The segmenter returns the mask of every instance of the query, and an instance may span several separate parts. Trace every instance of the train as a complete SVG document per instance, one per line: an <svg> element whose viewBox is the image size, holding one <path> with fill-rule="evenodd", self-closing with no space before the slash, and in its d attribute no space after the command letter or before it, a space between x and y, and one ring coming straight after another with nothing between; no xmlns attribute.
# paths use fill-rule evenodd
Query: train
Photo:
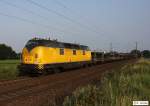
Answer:
<svg viewBox="0 0 150 106"><path fill-rule="evenodd" d="M87 65L91 64L91 51L88 46L76 44L63 42L58 42L57 40L43 39L35 38L28 41L22 51L21 56L21 64L18 66L20 71L22 72L29 73L42 73L68 69L78 67Z"/></svg>
<svg viewBox="0 0 150 106"><path fill-rule="evenodd" d="M90 66L96 64L104 62L116 61L118 60L125 59L125 55L123 55L111 56L105 53L95 52L90 50L88 46L79 44L62 42L56 40L37 38L33 38L28 41L22 51L21 56L21 63L18 67L18 68L22 74L28 73L31 74L44 74L63 71L69 69L77 68L82 67ZM126 58L128 56L127 54Z"/></svg>

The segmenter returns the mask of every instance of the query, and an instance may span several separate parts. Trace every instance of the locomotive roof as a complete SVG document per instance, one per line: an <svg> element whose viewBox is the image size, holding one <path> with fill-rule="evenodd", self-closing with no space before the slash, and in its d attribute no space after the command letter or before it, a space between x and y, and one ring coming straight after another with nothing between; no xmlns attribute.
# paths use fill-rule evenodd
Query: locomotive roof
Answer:
<svg viewBox="0 0 150 106"><path fill-rule="evenodd" d="M52 47L65 48L76 49L89 50L89 47L84 45L70 43L62 42L58 42L57 40L53 40L41 39L35 40L37 39L32 39L27 42L26 47L29 46L27 47L32 46L43 46Z"/></svg>

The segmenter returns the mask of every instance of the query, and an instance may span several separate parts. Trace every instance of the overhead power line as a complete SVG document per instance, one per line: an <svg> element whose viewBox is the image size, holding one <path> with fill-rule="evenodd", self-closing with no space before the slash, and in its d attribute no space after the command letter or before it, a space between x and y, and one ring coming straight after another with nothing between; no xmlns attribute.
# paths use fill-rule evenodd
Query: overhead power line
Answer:
<svg viewBox="0 0 150 106"><path fill-rule="evenodd" d="M22 10L25 11L33 15L34 15L43 19L46 19L46 20L50 18L44 16L36 13L28 9L22 7L12 3L8 2L4 0L1 0L0 2L4 3L4 4L17 8L17 9L20 9ZM66 31L66 30L63 30L63 29L58 29L58 28L55 28L50 26L51 28L61 31L61 32L70 32L70 33L75 34L76 33L77 34L80 34L76 32L71 32L69 30ZM47 25L45 25L43 24L44 26L47 26ZM20 19L20 17L17 17L18 18ZM27 19L24 19L22 21ZM49 28L48 26L47 28ZM29 21L32 22L32 21ZM7 15L8 16L8 15ZM13 16L14 17L14 16ZM15 17L16 17L16 16ZM21 18L22 19L22 18ZM33 24L33 23L32 23Z"/></svg>
<svg viewBox="0 0 150 106"><path fill-rule="evenodd" d="M5 13L0 12L0 15L3 16L15 19L21 21L35 25L37 25L48 29L52 28L50 29L54 29L60 32L64 32L64 33L68 32L68 31L60 29L54 27L48 26L50 25L41 24L41 23L30 20L16 16L7 14ZM72 33L74 36L74 33L70 32L68 33Z"/></svg>
<svg viewBox="0 0 150 106"><path fill-rule="evenodd" d="M39 18L49 19L49 18L34 12L30 10L17 5L6 1L7 0L1 0L0 2L1 2L7 5L14 7L18 9L20 9L29 13L36 16L41 17Z"/></svg>
<svg viewBox="0 0 150 106"><path fill-rule="evenodd" d="M65 15L58 12L52 9L46 7L32 0L25 0L32 4L37 6L38 7L47 11L55 14L73 23L78 24L78 25L83 27L83 28L88 30L89 31L93 32L97 34L99 34L99 32L93 30L87 26L83 24L82 24L75 20L66 16Z"/></svg>
<svg viewBox="0 0 150 106"><path fill-rule="evenodd" d="M36 25L41 25L41 24L33 22L33 21L25 19L26 18L22 18L12 15L11 15L4 13L0 12L0 15L3 16L16 19L17 20L29 23ZM43 25L42 24L42 26L43 26ZM46 27L46 26L45 25L45 27Z"/></svg>
<svg viewBox="0 0 150 106"><path fill-rule="evenodd" d="M53 0L54 2L60 6L68 11L69 11L74 14L78 15L80 18L80 19L84 20L84 22L89 20L86 20L86 18L80 15L79 16L79 12L78 14L77 12L66 5L59 0ZM94 31L98 33L100 33L100 32L95 30L94 28L93 30L93 24L92 26L87 24L86 22L86 25Z"/></svg>
<svg viewBox="0 0 150 106"><path fill-rule="evenodd" d="M69 8L61 2L57 0L52 0L56 2L54 3L56 3L64 8L69 9L71 8Z"/></svg>

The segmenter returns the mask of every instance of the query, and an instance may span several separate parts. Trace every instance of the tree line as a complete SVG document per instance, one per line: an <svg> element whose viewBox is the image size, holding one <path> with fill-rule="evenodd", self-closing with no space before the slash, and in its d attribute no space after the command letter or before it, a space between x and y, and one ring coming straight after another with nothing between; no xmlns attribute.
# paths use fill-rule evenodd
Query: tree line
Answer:
<svg viewBox="0 0 150 106"><path fill-rule="evenodd" d="M16 53L12 48L13 47L8 46L5 44L0 44L0 60L11 59L19 59L20 55L20 53Z"/></svg>
<svg viewBox="0 0 150 106"><path fill-rule="evenodd" d="M0 60L11 59L19 59L20 57L20 53L17 53L12 49L13 48L5 44L0 44ZM138 51L140 50L133 50L129 53L134 54L139 56L137 57L142 56L146 58L150 58L150 50Z"/></svg>
<svg viewBox="0 0 150 106"><path fill-rule="evenodd" d="M136 50L132 50L130 53L130 54L135 55L137 55L139 57L150 58L150 50L142 50L144 51Z"/></svg>

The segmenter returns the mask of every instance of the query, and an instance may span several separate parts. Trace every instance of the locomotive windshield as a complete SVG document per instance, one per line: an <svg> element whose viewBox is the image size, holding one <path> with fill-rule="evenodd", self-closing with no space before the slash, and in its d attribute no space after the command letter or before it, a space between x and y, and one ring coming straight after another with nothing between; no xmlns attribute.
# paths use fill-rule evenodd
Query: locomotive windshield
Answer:
<svg viewBox="0 0 150 106"><path fill-rule="evenodd" d="M27 46L31 46L40 44L36 41L28 41L26 45Z"/></svg>
<svg viewBox="0 0 150 106"><path fill-rule="evenodd" d="M29 51L33 49L34 47L39 46L39 42L35 40L29 40L25 46Z"/></svg>

